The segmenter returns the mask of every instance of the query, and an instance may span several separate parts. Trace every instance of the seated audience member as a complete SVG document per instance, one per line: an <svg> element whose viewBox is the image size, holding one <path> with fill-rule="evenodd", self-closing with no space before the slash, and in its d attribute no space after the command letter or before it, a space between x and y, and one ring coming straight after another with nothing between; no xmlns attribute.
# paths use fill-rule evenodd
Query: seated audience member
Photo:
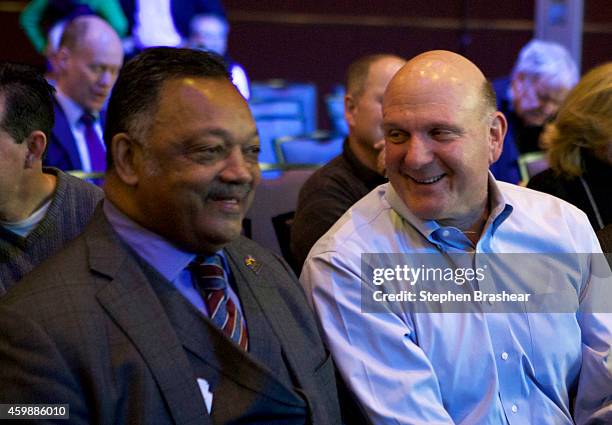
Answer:
<svg viewBox="0 0 612 425"><path fill-rule="evenodd" d="M245 99L249 99L250 95L249 81L245 72L241 65L233 61L227 54L227 41L229 30L229 24L223 16L217 15L195 15L191 21L190 26L190 35L186 45L191 48L214 52L223 57L228 65L233 82Z"/></svg>
<svg viewBox="0 0 612 425"><path fill-rule="evenodd" d="M572 57L565 47L553 42L534 39L522 48L513 69L511 77L497 80L493 83L497 98L498 109L505 115L508 122L508 130L500 159L492 165L491 170L497 180L515 183L520 181L518 158L521 154L540 150L539 140L542 130L546 123L554 117L561 103L571 88L575 85L579 78L578 69Z"/></svg>
<svg viewBox="0 0 612 425"><path fill-rule="evenodd" d="M57 68L56 74L55 123L49 143L45 160L45 164L65 170L81 170L87 172L103 172L106 167L106 155L102 137L103 109L123 61L123 53L120 39L112 28L101 18L94 16L80 16L71 21L64 31L56 58Z"/></svg>
<svg viewBox="0 0 612 425"><path fill-rule="evenodd" d="M589 267L585 256L573 258L575 280L562 279L546 284L535 277L541 272L515 259L515 269L510 269L512 258L493 255L504 253L549 254L602 253L585 214L565 201L518 186L496 181L487 169L500 154L507 125L503 114L496 110L495 95L481 71L464 57L448 51L430 51L412 58L391 80L383 97L383 126L386 143L386 169L390 180L361 199L313 246L300 277L342 376L356 395L373 424L564 424L609 423L612 418L612 315L590 309L606 286ZM543 297L558 288L568 301L556 310L524 310L529 305L495 306L495 300L466 304L416 303L375 302L378 283L362 264L375 264L366 253L379 253L383 259L400 252L406 262L426 252L435 264L448 264L451 271L462 262L498 261L502 269L480 271L484 276L464 282L451 281L441 288L477 297L477 288L499 297L503 292L537 294L535 304L555 300ZM425 278L416 282L416 294L431 288ZM540 270L545 277L555 270Z"/></svg>
<svg viewBox="0 0 612 425"><path fill-rule="evenodd" d="M600 229L612 222L612 61L593 69L584 76L575 88L571 91L562 105L555 120L546 130L543 137L548 146L549 169L533 177L528 183L528 187L554 195L575 205L586 213L594 229Z"/></svg>
<svg viewBox="0 0 612 425"><path fill-rule="evenodd" d="M61 403L70 405L70 423L135 424L205 423L278 424L340 424L333 364L321 341L313 316L297 279L280 258L240 235L242 220L260 179L258 135L248 105L231 82L227 69L219 56L187 49L151 48L136 56L121 72L110 99L105 134L110 159L104 189L107 197L82 235L54 257L37 268L0 301L0 403Z"/></svg>
<svg viewBox="0 0 612 425"><path fill-rule="evenodd" d="M0 63L0 296L43 260L57 251L69 240L79 234L92 215L96 204L102 197L102 191L98 188L53 168L42 168L42 158L53 123L53 113L52 88L41 75L31 68L23 65Z"/></svg>
<svg viewBox="0 0 612 425"><path fill-rule="evenodd" d="M300 192L295 218L291 230L291 250L300 269L313 244L357 201L379 185L385 183L384 168L378 163L384 149L384 141L381 127L382 119L382 111L381 107L382 95L389 81L405 62L401 57L385 54L379 54L362 57L349 66L346 79L345 116L350 131L345 141L342 154L332 160L313 174L306 182Z"/></svg>

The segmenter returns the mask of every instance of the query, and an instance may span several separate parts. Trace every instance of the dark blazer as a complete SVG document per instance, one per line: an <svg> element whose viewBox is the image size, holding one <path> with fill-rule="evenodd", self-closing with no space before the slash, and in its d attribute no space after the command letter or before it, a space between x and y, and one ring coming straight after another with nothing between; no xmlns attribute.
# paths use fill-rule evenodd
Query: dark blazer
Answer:
<svg viewBox="0 0 612 425"><path fill-rule="evenodd" d="M43 161L44 165L58 168L65 171L80 170L83 168L74 136L72 132L66 116L62 108L54 96L54 107L55 121ZM100 121L104 124L105 114L103 110L100 114Z"/></svg>
<svg viewBox="0 0 612 425"><path fill-rule="evenodd" d="M225 248L249 331L250 350L248 355L230 341L206 318L189 305L168 282L157 288L148 277L152 271L120 241L99 208L85 231L62 251L39 266L0 301L0 403L69 403L70 423L209 424L215 423L288 424L340 424L339 411L332 362L323 345L299 284L284 262L251 241L241 238ZM266 365L275 343L279 347L294 388L287 388L273 370L275 365ZM207 412L196 378L204 378L210 383L213 396L212 416ZM245 260L250 254L257 259L257 267L248 267ZM184 308L167 309L184 302Z"/></svg>

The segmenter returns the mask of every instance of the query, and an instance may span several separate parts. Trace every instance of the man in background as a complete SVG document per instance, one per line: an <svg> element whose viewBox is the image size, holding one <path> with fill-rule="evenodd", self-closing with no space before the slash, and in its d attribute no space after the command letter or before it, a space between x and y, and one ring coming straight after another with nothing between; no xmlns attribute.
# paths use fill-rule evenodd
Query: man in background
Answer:
<svg viewBox="0 0 612 425"><path fill-rule="evenodd" d="M229 23L223 15L206 14L204 15L197 15L193 17L190 23L190 34L187 43L188 47L207 51L211 51L222 56L228 65L233 82L245 99L249 100L250 92L249 81L245 71L241 65L231 59L227 52L227 42L229 31Z"/></svg>
<svg viewBox="0 0 612 425"><path fill-rule="evenodd" d="M120 39L110 25L97 16L79 16L69 23L64 31L55 59L57 67L56 73L55 122L44 163L64 170L79 170L87 172L104 172L106 167L106 153L102 138L104 107L123 62L123 52Z"/></svg>
<svg viewBox="0 0 612 425"><path fill-rule="evenodd" d="M542 150L539 143L540 135L545 124L555 116L560 105L569 91L579 80L578 68L567 49L558 43L534 39L522 48L513 69L511 77L496 80L493 84L497 96L498 108L505 115L508 122L508 130L500 159L490 167L496 179L517 184L520 180L518 159L521 154Z"/></svg>
<svg viewBox="0 0 612 425"><path fill-rule="evenodd" d="M206 424L340 424L339 410L333 364L323 344L299 283L284 261L241 235L242 221L260 178L258 133L248 105L232 83L224 63L215 55L189 49L151 48L131 60L122 71L110 99L105 134L110 159L104 187L106 198L81 236L52 259L36 269L0 301L0 403L69 403L71 423Z"/></svg>
<svg viewBox="0 0 612 425"><path fill-rule="evenodd" d="M69 240L78 235L92 216L95 206L103 195L100 189L56 169L42 167L42 158L53 123L53 89L38 72L27 66L7 63L1 63L0 68L0 296L43 260L57 251Z"/></svg>
<svg viewBox="0 0 612 425"><path fill-rule="evenodd" d="M377 186L385 182L384 168L381 164L384 142L381 126L382 122L382 96L389 81L405 62L401 57L386 54L364 56L352 63L349 67L346 80L345 117L350 131L344 143L342 154L315 172L306 182L300 192L295 218L291 230L291 250L300 269L311 247L351 206Z"/></svg>

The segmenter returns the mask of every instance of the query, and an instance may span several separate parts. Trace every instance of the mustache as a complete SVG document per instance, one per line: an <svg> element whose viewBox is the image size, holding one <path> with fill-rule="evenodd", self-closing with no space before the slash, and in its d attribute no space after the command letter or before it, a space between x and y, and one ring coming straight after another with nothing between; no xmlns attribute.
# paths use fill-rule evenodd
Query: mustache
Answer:
<svg viewBox="0 0 612 425"><path fill-rule="evenodd" d="M234 197L240 199L246 198L253 189L253 185L250 183L233 183L213 182L209 188L207 197L220 198L229 198Z"/></svg>

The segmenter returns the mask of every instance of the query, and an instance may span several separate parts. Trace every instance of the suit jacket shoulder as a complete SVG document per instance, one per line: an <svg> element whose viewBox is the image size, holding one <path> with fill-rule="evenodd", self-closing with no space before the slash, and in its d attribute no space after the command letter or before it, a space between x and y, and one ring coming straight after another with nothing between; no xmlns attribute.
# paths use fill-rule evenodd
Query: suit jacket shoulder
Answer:
<svg viewBox="0 0 612 425"><path fill-rule="evenodd" d="M52 166L64 170L77 170L82 169L82 166L75 139L66 116L57 99L54 96L54 107L55 121L45 155L43 163L48 166Z"/></svg>
<svg viewBox="0 0 612 425"><path fill-rule="evenodd" d="M159 301L133 257L114 233L99 207L86 230L59 252L45 261L9 292L0 302L0 363L11 367L0 367L0 377L5 384L0 392L0 402L17 400L23 403L70 403L70 423L153 423L210 424L202 398L188 360Z"/></svg>

